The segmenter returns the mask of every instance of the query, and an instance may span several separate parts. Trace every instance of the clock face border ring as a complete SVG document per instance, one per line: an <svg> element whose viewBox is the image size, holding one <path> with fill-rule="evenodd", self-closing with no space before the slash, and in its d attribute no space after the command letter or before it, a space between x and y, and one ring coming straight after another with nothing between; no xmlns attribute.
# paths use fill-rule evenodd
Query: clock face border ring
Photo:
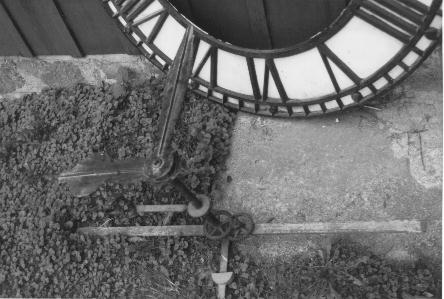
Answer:
<svg viewBox="0 0 444 299"><path fill-rule="evenodd" d="M327 29L304 42L288 48L268 50L257 50L238 47L216 39L197 27L182 15L167 0L104 0L104 5L130 39L155 66L166 72L174 59L174 54L167 55L160 45L156 45L157 37L152 38L152 32L144 32L144 28L125 18L123 11L126 3L157 2L163 9L164 19L173 20L183 27L194 26L199 47L206 46L204 55L197 53L193 75L191 79L194 92L229 108L263 116L282 117L302 117L322 115L360 105L373 98L382 95L400 83L419 67L441 41L441 8L442 0L430 0L428 8L423 2L428 0L402 0L414 4L414 10L406 12L407 22L402 19L382 19L390 26L374 22L374 16L367 13L367 7L374 10L372 1L383 2L387 0L352 0L337 19ZM344 33L359 22L366 26L369 21L372 28L376 26L375 31L382 36L388 32L388 39L396 40L400 46L373 72L359 76L346 64L331 49L330 38L350 34ZM282 78L286 67L279 61L290 61L307 54L321 56L325 67L323 76L330 78L335 90L329 94L301 100L290 93L297 94L299 90L286 90L288 85L284 86ZM219 61L223 58L233 59L244 67L237 72L249 77L249 92L241 92L246 88L237 86L240 91L219 84L218 80L235 85L229 77L232 73L236 75L237 63L232 70L223 66L225 60ZM346 74L346 79L354 82L349 86L339 88L339 80L334 77L342 72ZM411 34L405 37L392 23L399 24L408 29L413 26L414 31L410 30ZM164 23L157 21L153 28L159 27L156 34L160 35ZM272 81L275 83L274 94L267 92ZM205 64L208 68L206 77L200 74ZM385 16L392 10L387 9L381 16ZM400 13L405 14L401 8L395 7ZM261 73L261 69L265 65L265 71ZM315 92L316 84L311 87ZM418 18L419 11L423 14Z"/></svg>
<svg viewBox="0 0 444 299"><path fill-rule="evenodd" d="M288 47L271 49L259 49L247 48L234 45L216 38L206 32L185 17L167 0L158 0L167 10L170 15L174 17L177 21L185 27L194 25L195 31L199 38L215 46L219 49L247 57L262 58L274 58L285 57L303 52L313 48L316 44L324 42L336 33L342 29L353 16L353 12L359 7L361 0L351 0L338 17L326 28L304 41Z"/></svg>

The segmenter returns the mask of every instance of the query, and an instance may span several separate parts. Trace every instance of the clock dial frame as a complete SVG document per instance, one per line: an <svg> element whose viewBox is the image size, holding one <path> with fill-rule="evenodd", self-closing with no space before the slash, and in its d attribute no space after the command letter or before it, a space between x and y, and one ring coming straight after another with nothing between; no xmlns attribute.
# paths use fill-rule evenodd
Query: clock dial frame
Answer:
<svg viewBox="0 0 444 299"><path fill-rule="evenodd" d="M190 82L194 92L229 108L260 115L278 117L304 117L328 113L359 105L389 90L407 78L430 54L441 41L442 14L441 9L442 0L351 0L338 18L327 28L305 41L286 48L263 50L244 48L216 39L195 25L181 14L167 0L105 0L104 5L130 39L153 64L166 73L173 61L188 26L194 26L196 49Z"/></svg>

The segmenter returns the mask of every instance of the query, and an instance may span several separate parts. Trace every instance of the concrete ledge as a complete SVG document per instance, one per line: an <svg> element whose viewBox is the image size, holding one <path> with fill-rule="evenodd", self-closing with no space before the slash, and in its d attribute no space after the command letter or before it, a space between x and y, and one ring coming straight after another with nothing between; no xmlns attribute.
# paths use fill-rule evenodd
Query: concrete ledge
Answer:
<svg viewBox="0 0 444 299"><path fill-rule="evenodd" d="M70 56L40 56L35 58L15 57L0 57L0 98L17 98L33 92L40 92L43 88L50 87L68 87L80 83L86 83L94 85L98 85L103 82L114 83L118 80L124 79L134 83L142 83L152 76L156 76L161 73L143 56L134 56L122 54L116 54L114 55L97 55L87 56L83 58L74 58Z"/></svg>

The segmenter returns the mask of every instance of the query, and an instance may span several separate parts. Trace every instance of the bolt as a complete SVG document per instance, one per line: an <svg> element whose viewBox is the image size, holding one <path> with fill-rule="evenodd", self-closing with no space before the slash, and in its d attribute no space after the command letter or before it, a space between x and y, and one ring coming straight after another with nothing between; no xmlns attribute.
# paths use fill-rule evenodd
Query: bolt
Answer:
<svg viewBox="0 0 444 299"><path fill-rule="evenodd" d="M362 97L361 93L357 92L355 93L353 93L352 96L353 101L358 103L359 102L361 101L363 97Z"/></svg>
<svg viewBox="0 0 444 299"><path fill-rule="evenodd" d="M425 34L423 35L427 36L425 37L431 40L436 40L438 39L440 34L439 35L439 30L438 30L435 28L428 28L425 32Z"/></svg>

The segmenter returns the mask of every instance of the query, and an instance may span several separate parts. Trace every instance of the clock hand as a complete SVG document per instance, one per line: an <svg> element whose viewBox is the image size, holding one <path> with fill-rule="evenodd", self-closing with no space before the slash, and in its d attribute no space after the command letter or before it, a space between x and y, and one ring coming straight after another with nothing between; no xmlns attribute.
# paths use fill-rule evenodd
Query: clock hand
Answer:
<svg viewBox="0 0 444 299"><path fill-rule="evenodd" d="M154 162L151 174L157 177L161 177L172 167L171 163L172 159L171 141L175 126L182 110L183 102L187 90L189 78L190 78L194 61L193 58L195 51L195 39L192 25L189 26L186 32L183 40L179 48L178 52L168 73L164 90L161 112L158 128L158 133L160 137L159 143L157 149L154 154Z"/></svg>
<svg viewBox="0 0 444 299"><path fill-rule="evenodd" d="M59 181L68 183L73 194L77 196L85 196L93 192L102 184L108 180L124 183L133 181L139 179L151 180L155 182L159 182L172 179L175 185L180 185L174 180L177 166L175 155L171 150L171 144L172 134L183 105L183 100L185 96L193 62L194 48L194 34L191 25L187 30L178 52L181 54L177 55L167 77L167 80L162 98L163 101L159 124L158 132L160 136L160 141L157 149L149 159L137 158L139 159L118 160L112 161L107 157L95 154L76 165L72 170L62 173L59 177Z"/></svg>

